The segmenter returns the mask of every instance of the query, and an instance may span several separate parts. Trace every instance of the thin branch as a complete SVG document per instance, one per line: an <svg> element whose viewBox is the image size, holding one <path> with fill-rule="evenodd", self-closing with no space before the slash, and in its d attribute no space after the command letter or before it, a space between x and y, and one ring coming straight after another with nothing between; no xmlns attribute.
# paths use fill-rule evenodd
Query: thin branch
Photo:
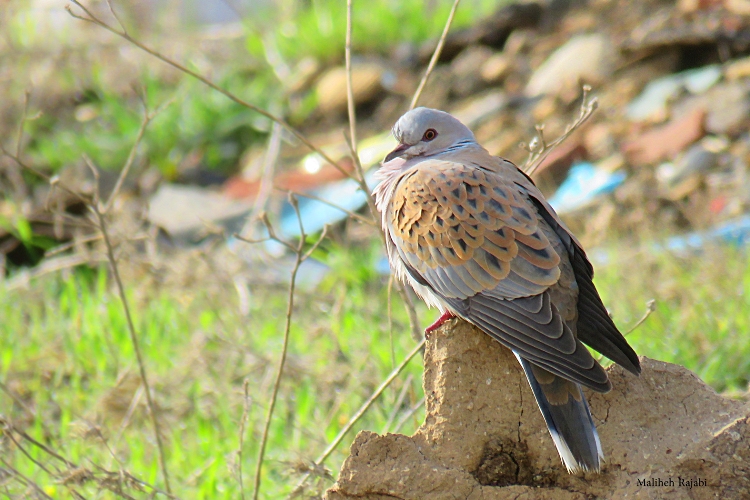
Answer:
<svg viewBox="0 0 750 500"><path fill-rule="evenodd" d="M303 262L309 258L317 249L324 240L327 235L330 226L327 224L325 224L318 239L302 257Z"/></svg>
<svg viewBox="0 0 750 500"><path fill-rule="evenodd" d="M24 180L18 169L13 166L8 165L7 177L13 186L15 195L18 201L24 200L28 195L28 189ZM27 89L24 93L24 101L22 111L22 115L18 127L15 155L18 159L21 157L23 142L25 125L28 119L27 119L29 103L30 93Z"/></svg>
<svg viewBox="0 0 750 500"><path fill-rule="evenodd" d="M656 299L649 299L646 304L646 310L640 319L630 328L622 336L626 336L634 331L643 324L646 320L656 309ZM601 362L604 358L604 354L601 354L597 357L597 361Z"/></svg>
<svg viewBox="0 0 750 500"><path fill-rule="evenodd" d="M75 239L67 243L62 244L51 249L45 252L45 259L52 257L71 249L77 245L81 245L98 241L102 239L101 234L97 234L88 236ZM142 236L134 239L141 240L146 238Z"/></svg>
<svg viewBox="0 0 750 500"><path fill-rule="evenodd" d="M123 33L127 34L127 30L125 26L114 9L111 0L107 0L107 4L111 13L118 23L123 32Z"/></svg>
<svg viewBox="0 0 750 500"><path fill-rule="evenodd" d="M0 416L0 425L6 433L14 432L25 440L52 457L62 462L70 470L80 469L82 467L62 456L54 450L33 438L22 430L15 427L6 419ZM162 494L172 499L179 499L175 496L156 487L147 482L140 479L125 471L121 471L117 473L107 470L95 464L93 465L109 476L118 475L122 476L132 483L147 487L156 493Z"/></svg>
<svg viewBox="0 0 750 500"><path fill-rule="evenodd" d="M308 140L304 135L281 118L263 109L244 100L200 74L169 58L132 37L128 33L119 30L101 20L77 0L69 0L75 5L84 11L88 17L81 16L73 12L69 4L66 9L72 17L83 21L90 22L122 38L160 60L184 73L200 81L209 87L224 95L232 101L257 113L279 124L290 132L307 147L318 154L345 175L350 176L341 166L328 155Z"/></svg>
<svg viewBox="0 0 750 500"><path fill-rule="evenodd" d="M89 200L77 192L60 183L58 175L50 176L26 164L16 155L7 151L1 144L0 146L0 152L13 160L21 167L33 173L42 179L50 183L53 188L56 187L64 191L74 197L81 202L85 204L89 204Z"/></svg>
<svg viewBox="0 0 750 500"><path fill-rule="evenodd" d="M24 130L28 112L30 93L28 89L24 93L24 104L22 109L22 113L17 136L16 151L16 156L20 158L21 154L21 150L23 142Z"/></svg>
<svg viewBox="0 0 750 500"><path fill-rule="evenodd" d="M14 468L4 459L0 456L0 463L1 461L7 470L8 470L16 476L24 481L25 484L30 486L42 497L46 499L53 500L42 488L33 481L22 474Z"/></svg>
<svg viewBox="0 0 750 500"><path fill-rule="evenodd" d="M152 396L144 361L135 329L126 295L114 254L113 246L108 233L107 226L104 216L99 208L98 204L94 203L90 205L98 220L100 229L106 246L108 259L116 282L120 298L126 317L131 340L136 356L139 367L141 379L145 390L149 411L154 429L159 455L159 460L163 475L167 492L171 494L171 489L168 470L166 464L165 454L160 431L156 409Z"/></svg>
<svg viewBox="0 0 750 500"><path fill-rule="evenodd" d="M347 101L347 106L350 132L349 139L353 158L358 158L357 147L356 121L355 104L353 90L351 56L352 34L352 0L347 0L347 22L346 31L345 54L346 79Z"/></svg>
<svg viewBox="0 0 750 500"><path fill-rule="evenodd" d="M530 176L532 175L553 149L559 145L584 123L594 112L598 107L598 98L590 96L591 88L588 84L582 87L583 95L578 117L572 123L568 125L563 133L556 139L549 144L544 137L544 125L536 125L537 134L528 145L522 144L521 146L529 152L529 156L521 169L525 173Z"/></svg>
<svg viewBox="0 0 750 500"><path fill-rule="evenodd" d="M409 387L412 381L411 373L406 379L403 384L402 388L399 393L394 403L393 408L383 428L383 434L387 433L397 415L399 410L403 404L408 392Z"/></svg>
<svg viewBox="0 0 750 500"><path fill-rule="evenodd" d="M118 177L116 184L102 210L103 213L108 213L114 200L117 196L134 162L137 151L147 128L152 120L172 102L169 101L159 107L152 113L149 113L145 99L142 99L144 108L144 115L135 140L130 150L127 160ZM123 24L118 19L121 25Z"/></svg>
<svg viewBox="0 0 750 500"><path fill-rule="evenodd" d="M368 207L374 219L377 220L378 212L375 201L369 188L366 183L364 172L361 162L358 155L355 150L355 146L344 133L344 137L350 150L350 153L354 163L357 174L357 181L361 190L365 193Z"/></svg>
<svg viewBox="0 0 750 500"><path fill-rule="evenodd" d="M278 395L288 350L294 302L297 274L304 259L305 234L301 216L296 198L291 193L288 198L297 215L300 228L300 237L297 243L295 262L291 274L287 300L287 309L286 313L282 348L272 391L271 400L268 407L263 431L259 448L254 484L253 499L257 500L259 496L262 470L271 423ZM325 236L326 231L324 230L317 242L313 245L314 249Z"/></svg>
<svg viewBox="0 0 750 500"><path fill-rule="evenodd" d="M76 464L74 464L47 446L34 439L25 432L15 427L8 421L0 417L0 423L7 433L14 432L19 435L32 444L46 453L62 462L69 468L74 468Z"/></svg>
<svg viewBox="0 0 750 500"><path fill-rule="evenodd" d="M311 199L327 205L331 207L341 211L345 213L349 216L363 223L373 226L377 226L377 223L373 220L363 216L334 203L330 201L309 193L303 193L295 191L285 191L293 193L296 196Z"/></svg>
<svg viewBox="0 0 750 500"><path fill-rule="evenodd" d="M412 337L415 342L421 341L424 337L424 331L420 328L419 319L414 304L409 295L405 285L398 280L395 280L396 290L401 298L407 313Z"/></svg>
<svg viewBox="0 0 750 500"><path fill-rule="evenodd" d="M261 212L258 218L263 222L269 234L269 237L257 239L246 238L238 233L234 233L233 236L241 241L251 244L260 243L271 240L275 241L283 245L292 251L296 251L296 247L287 241L278 237L268 217L266 212Z"/></svg>
<svg viewBox="0 0 750 500"><path fill-rule="evenodd" d="M245 494L242 469L244 441L245 427L249 413L250 401L249 392L249 380L245 378L243 385L244 398L243 403L243 414L240 422L239 437L239 445L236 453L237 457L238 479L240 487L241 499L245 500Z"/></svg>
<svg viewBox="0 0 750 500"><path fill-rule="evenodd" d="M425 397L423 396L401 417L394 428L392 432L397 433L403 426L419 409L424 407L425 401Z"/></svg>
<svg viewBox="0 0 750 500"><path fill-rule="evenodd" d="M366 195L368 206L373 217L377 218L377 210L374 200L366 183L364 172L358 153L357 141L355 104L353 89L353 84L351 58L352 32L352 0L347 0L347 23L345 49L347 104L349 127L349 136L344 135L345 139L350 150L351 157L355 167L360 188Z"/></svg>
<svg viewBox="0 0 750 500"><path fill-rule="evenodd" d="M627 336L643 324L646 320L656 309L656 303L655 299L650 299L647 303L647 309L643 315L628 331L624 333L624 336Z"/></svg>
<svg viewBox="0 0 750 500"><path fill-rule="evenodd" d="M282 129L280 124L274 122L268 142L268 146L263 161L263 169L261 175L260 187L250 216L248 220L255 220L264 209L272 191L275 171L280 151L282 134Z"/></svg>
<svg viewBox="0 0 750 500"><path fill-rule="evenodd" d="M18 273L12 278L6 282L5 289L12 291L25 287L33 280L45 275L55 272L80 266L86 264L95 264L107 262L107 258L103 256L90 256L74 254L44 260L43 262L31 270Z"/></svg>
<svg viewBox="0 0 750 500"><path fill-rule="evenodd" d="M344 427L329 445L314 462L314 466L320 466L333 452L338 446L346 435L392 382L396 379L414 357L421 351L425 344L425 339L422 339L406 357L398 367L396 367L350 419ZM310 473L306 473L292 492L289 497L296 495L301 491L310 475Z"/></svg>
<svg viewBox="0 0 750 500"><path fill-rule="evenodd" d="M53 473L45 466L41 463L34 459L22 445L17 441L13 435L13 432L7 432L6 434L13 442L16 446L22 453L24 455L33 463L38 467L48 474L53 476Z"/></svg>
<svg viewBox="0 0 750 500"><path fill-rule="evenodd" d="M437 63L441 53L460 0L455 0L451 9L442 34L440 38L430 61L427 69L414 95L410 105L410 110L415 108L428 79Z"/></svg>

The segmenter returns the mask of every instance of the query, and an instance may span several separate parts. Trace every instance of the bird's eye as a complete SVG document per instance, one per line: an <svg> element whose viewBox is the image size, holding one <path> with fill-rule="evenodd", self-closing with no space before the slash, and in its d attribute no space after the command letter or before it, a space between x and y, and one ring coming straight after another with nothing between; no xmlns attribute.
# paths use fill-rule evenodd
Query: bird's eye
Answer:
<svg viewBox="0 0 750 500"><path fill-rule="evenodd" d="M436 138L438 134L437 134L436 130L432 129L428 129L424 134L422 140L426 142L432 141L432 140Z"/></svg>

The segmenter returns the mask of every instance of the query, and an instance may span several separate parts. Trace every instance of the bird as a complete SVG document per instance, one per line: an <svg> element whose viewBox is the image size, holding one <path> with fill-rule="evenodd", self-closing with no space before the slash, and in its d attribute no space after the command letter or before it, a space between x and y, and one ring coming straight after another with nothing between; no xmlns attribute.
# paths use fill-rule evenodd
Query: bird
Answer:
<svg viewBox="0 0 750 500"><path fill-rule="evenodd" d="M373 193L385 235L387 256L393 273L431 307L437 307L443 315L424 332L426 336L454 316L471 323L516 354L564 466L570 474L589 471L600 473L604 458L601 444L582 386L603 394L613 388L605 370L584 345L589 346L637 376L641 373L640 359L613 322L592 281L594 270L579 240L569 230L529 176L505 158L493 156L477 142L472 131L450 113L420 106L403 114L391 130L399 145L386 156L375 176L380 181Z"/></svg>

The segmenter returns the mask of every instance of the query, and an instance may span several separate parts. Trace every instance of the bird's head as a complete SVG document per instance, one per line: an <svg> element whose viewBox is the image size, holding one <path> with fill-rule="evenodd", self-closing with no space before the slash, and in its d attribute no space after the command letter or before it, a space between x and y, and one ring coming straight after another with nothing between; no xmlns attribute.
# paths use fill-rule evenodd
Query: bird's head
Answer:
<svg viewBox="0 0 750 500"><path fill-rule="evenodd" d="M474 135L466 126L453 116L443 111L428 108L420 107L409 111L400 117L394 126L392 131L395 138L399 141L399 145L385 157L384 162L388 162L398 157L407 159L419 156L429 156L443 152L452 147L458 147L476 143Z"/></svg>

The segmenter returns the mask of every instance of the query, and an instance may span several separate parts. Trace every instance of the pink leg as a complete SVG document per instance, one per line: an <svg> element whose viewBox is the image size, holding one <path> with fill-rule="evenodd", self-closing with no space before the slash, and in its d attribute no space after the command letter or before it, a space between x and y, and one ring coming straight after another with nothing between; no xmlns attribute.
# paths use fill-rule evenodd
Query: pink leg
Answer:
<svg viewBox="0 0 750 500"><path fill-rule="evenodd" d="M456 316L449 311L446 311L431 325L425 329L425 335L429 334L438 328L444 323L449 320Z"/></svg>

